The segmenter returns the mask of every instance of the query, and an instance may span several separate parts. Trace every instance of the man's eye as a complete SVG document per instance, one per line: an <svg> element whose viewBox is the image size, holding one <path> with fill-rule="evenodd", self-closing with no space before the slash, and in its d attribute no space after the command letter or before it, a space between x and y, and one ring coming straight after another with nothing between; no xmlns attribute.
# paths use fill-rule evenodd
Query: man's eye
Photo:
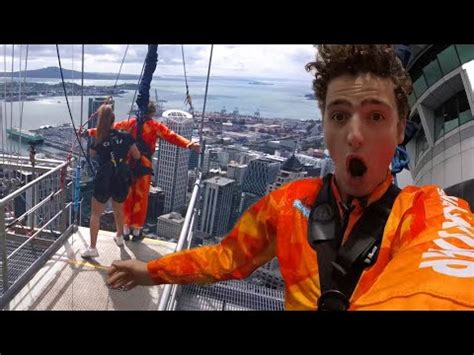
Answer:
<svg viewBox="0 0 474 355"><path fill-rule="evenodd" d="M346 114L339 112L332 114L331 119L337 122L341 122L345 120L347 116Z"/></svg>
<svg viewBox="0 0 474 355"><path fill-rule="evenodd" d="M380 112L373 112L371 115L371 119L374 121L380 121L384 119L383 113L382 115Z"/></svg>

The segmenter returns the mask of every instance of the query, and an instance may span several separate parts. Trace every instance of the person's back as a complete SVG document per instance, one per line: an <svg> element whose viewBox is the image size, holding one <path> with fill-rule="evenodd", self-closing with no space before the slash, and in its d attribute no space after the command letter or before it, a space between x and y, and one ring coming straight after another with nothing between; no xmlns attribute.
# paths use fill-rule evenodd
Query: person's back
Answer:
<svg viewBox="0 0 474 355"><path fill-rule="evenodd" d="M132 136L128 133L123 131L111 129L108 138L92 146L91 149L95 150L99 164L94 181L94 188L99 201L102 202L111 195L119 202L123 202L126 198L131 181L131 175L130 168L127 161L128 155L130 148L134 143ZM103 198L98 196L103 195Z"/></svg>

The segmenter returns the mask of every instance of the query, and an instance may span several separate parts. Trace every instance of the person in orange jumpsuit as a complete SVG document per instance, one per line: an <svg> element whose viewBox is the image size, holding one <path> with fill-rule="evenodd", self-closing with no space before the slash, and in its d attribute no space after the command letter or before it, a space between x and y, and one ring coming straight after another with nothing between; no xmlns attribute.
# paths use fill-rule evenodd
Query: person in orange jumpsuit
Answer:
<svg viewBox="0 0 474 355"><path fill-rule="evenodd" d="M316 62L307 64L307 70L316 69L314 89L323 117L324 140L335 165L335 174L328 179L308 178L291 182L265 196L245 212L229 234L218 244L178 252L147 263L136 260L116 261L110 266L107 284L110 288L127 290L139 285L209 283L232 279L243 279L276 256L278 260L285 285L285 309L290 310L317 310L322 293L319 258L326 257L313 249L308 240L309 219L312 209L324 186L330 190L337 204L336 211L345 222L345 227L340 230L342 246L358 237L351 234L363 216L394 185L389 166L397 145L403 141L406 122L409 110L408 97L412 89L412 83L391 45L319 45ZM381 229L382 237L375 262L363 270L349 299L346 310L359 310L474 309L474 216L467 202L459 198L448 196L436 185L423 186L406 186L398 194Z"/></svg>
<svg viewBox="0 0 474 355"><path fill-rule="evenodd" d="M137 134L138 126L136 117L133 117L128 120L123 120L115 123L113 128L131 133L133 138L137 141L137 145L141 153L140 161L136 162L130 160L134 177L126 200L124 204L124 219L123 236L124 240L129 240L130 230L132 228L133 238L134 242L143 239L142 230L145 223L148 206L148 197L151 183L152 165L152 156L155 151L156 142L158 138L163 139L173 144L183 148L193 149L199 151L200 147L199 143L191 141L177 134L162 123L152 119L156 111L156 107L154 103L150 101L141 131L141 138L137 138ZM89 129L88 132L93 137L96 133L96 129Z"/></svg>

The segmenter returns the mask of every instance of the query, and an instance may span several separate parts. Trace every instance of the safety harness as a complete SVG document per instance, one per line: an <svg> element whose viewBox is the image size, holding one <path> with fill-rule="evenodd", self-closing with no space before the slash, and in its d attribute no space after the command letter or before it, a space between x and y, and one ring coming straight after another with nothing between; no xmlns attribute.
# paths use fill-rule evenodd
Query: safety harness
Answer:
<svg viewBox="0 0 474 355"><path fill-rule="evenodd" d="M113 172L114 176L122 174L123 172L121 168L124 164L126 166L124 156L116 157L115 152L117 148L122 144L123 138L119 136L116 136L112 131L110 134L111 136L108 142L101 142L95 146L102 145L102 149L106 149L107 152L111 160L106 160L106 164L103 165L109 164L113 168Z"/></svg>
<svg viewBox="0 0 474 355"><path fill-rule="evenodd" d="M328 174L323 179L323 185L309 216L308 235L308 241L317 254L321 294L318 303L318 310L327 310L332 311L349 309L350 299L364 269L376 262L382 239L384 228L394 202L401 190L392 183L389 188L379 200L366 207L362 215L353 228L346 242L342 244L343 235L347 225L352 208L340 203L344 211L341 222L337 205L331 189L332 174Z"/></svg>
<svg viewBox="0 0 474 355"><path fill-rule="evenodd" d="M143 126L150 118L139 121L137 119L136 125L137 129L136 138L136 144L141 154L145 156L151 163L152 159L152 152L148 146L142 138ZM140 160L132 160L131 167L132 173L135 178L145 175L153 175L153 169L149 167L144 166Z"/></svg>

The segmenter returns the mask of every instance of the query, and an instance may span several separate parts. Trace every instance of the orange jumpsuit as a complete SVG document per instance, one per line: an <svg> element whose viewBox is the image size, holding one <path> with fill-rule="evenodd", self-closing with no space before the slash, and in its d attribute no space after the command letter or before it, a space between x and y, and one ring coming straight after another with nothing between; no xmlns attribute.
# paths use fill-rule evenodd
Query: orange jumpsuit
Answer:
<svg viewBox="0 0 474 355"><path fill-rule="evenodd" d="M142 228L145 222L148 208L148 197L151 181L151 175L143 175L134 179L131 186L126 200L124 204L124 223L133 228ZM180 147L187 148L193 143L189 140L177 134L165 125L157 121L151 119L144 122L142 133L142 139L148 147L151 153L154 154L157 139L160 138ZM137 129L136 117L127 120L119 121L114 124L115 129L123 130L131 133L134 139L136 139ZM142 155L140 159L143 166L152 168L152 162L146 156ZM95 136L97 129L89 129L90 136Z"/></svg>
<svg viewBox="0 0 474 355"><path fill-rule="evenodd" d="M419 309L474 309L474 216L465 200L447 196L438 186L431 185L422 187L409 186L404 188L396 199L385 227L380 253L375 264L365 269L350 299L350 310ZM285 309L290 310L316 310L320 291L317 257L307 240L307 229L309 212L322 185L321 178L309 178L290 183L264 197L244 213L234 228L220 244L188 250L151 261L147 265L150 275L158 284L169 283L183 284L194 283L207 283L231 279L245 279L255 270L277 256L285 285ZM364 210L355 198L352 203L354 207L344 237L345 241ZM374 190L367 200L369 205L381 197L393 181L389 173L387 179ZM332 187L336 200L340 201L340 196L333 181Z"/></svg>

